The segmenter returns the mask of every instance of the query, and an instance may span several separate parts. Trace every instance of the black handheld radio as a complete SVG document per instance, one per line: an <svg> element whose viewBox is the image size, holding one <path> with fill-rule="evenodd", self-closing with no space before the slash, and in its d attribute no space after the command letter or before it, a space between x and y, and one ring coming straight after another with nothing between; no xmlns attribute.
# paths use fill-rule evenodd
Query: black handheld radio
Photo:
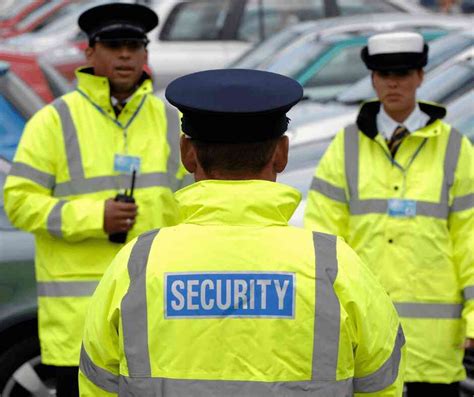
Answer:
<svg viewBox="0 0 474 397"><path fill-rule="evenodd" d="M136 176L136 170L133 170L131 184L130 195L126 189L123 194L121 193L117 194L114 200L119 202L134 203L136 202L133 196L134 189ZM128 232L118 232L120 233L109 234L109 241L116 243L122 244L126 242Z"/></svg>

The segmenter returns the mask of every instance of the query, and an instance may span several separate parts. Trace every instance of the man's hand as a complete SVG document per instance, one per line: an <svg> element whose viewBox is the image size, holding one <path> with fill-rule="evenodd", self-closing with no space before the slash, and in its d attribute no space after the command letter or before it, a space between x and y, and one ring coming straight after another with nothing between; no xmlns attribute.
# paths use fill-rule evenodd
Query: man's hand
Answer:
<svg viewBox="0 0 474 397"><path fill-rule="evenodd" d="M115 201L114 199L109 199L105 201L104 220L104 230L108 235L123 232L128 232L134 225L138 207L135 203L128 203Z"/></svg>

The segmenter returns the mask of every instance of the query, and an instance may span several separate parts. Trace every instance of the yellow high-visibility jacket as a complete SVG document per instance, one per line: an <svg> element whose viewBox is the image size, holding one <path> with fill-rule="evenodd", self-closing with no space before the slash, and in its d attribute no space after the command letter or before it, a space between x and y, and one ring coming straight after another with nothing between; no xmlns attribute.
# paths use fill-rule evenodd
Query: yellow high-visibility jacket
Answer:
<svg viewBox="0 0 474 397"><path fill-rule="evenodd" d="M404 139L393 160L383 137L377 131L375 119L381 102L375 101L362 105L357 126L350 126L336 136L318 166L309 195L305 216L305 226L312 229L333 233L343 237L375 274L385 288L398 310L407 339L407 382L449 383L463 379L466 375L462 365L464 337L474 338L474 162L472 145L468 140L440 119L446 114L444 109L434 104L420 103L420 108L432 118L425 127L412 133Z"/></svg>
<svg viewBox="0 0 474 397"><path fill-rule="evenodd" d="M185 220L180 225L150 232L142 235L123 249L106 272L94 295L86 321L80 368L80 396L142 396L244 397L297 396L346 397L366 393L371 396L402 396L403 381L404 336L394 307L380 285L354 252L341 240L335 237L288 226L288 222L300 199L300 193L289 187L268 181L201 181L176 193Z"/></svg>
<svg viewBox="0 0 474 397"><path fill-rule="evenodd" d="M111 243L103 229L105 200L130 187L131 175L114 171L115 154L140 157L141 163L137 177L134 196L139 207L136 223L128 235L129 240L144 232L158 227L176 224L180 218L173 192L180 182L181 174L179 155L179 116L176 110L165 107L164 103L152 94L152 82L146 76L116 120L111 104L108 79L91 75L87 69L77 71L78 89L58 99L35 114L26 126L4 188L5 210L13 225L21 229L34 233L36 246L36 276L38 284L39 333L43 363L58 366L78 366L83 326L87 305L103 273L123 245Z"/></svg>

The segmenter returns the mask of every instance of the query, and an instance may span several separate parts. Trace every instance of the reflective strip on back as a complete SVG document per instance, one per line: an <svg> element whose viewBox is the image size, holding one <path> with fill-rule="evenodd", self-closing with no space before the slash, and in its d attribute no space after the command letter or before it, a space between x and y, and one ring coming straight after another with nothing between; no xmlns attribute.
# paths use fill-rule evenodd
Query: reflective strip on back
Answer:
<svg viewBox="0 0 474 397"><path fill-rule="evenodd" d="M119 376L113 374L106 370L95 365L85 350L84 346L81 346L80 361L80 369L85 376L95 385L103 390L107 391L111 393L118 393L119 389Z"/></svg>
<svg viewBox="0 0 474 397"><path fill-rule="evenodd" d="M129 257L128 268L130 283L128 290L121 303L121 311L123 332L124 348L130 376L151 376L150 357L149 353L148 338L147 304L146 295L146 272L148 259L152 244L160 230L153 230L138 237Z"/></svg>
<svg viewBox="0 0 474 397"><path fill-rule="evenodd" d="M353 397L353 391L352 378L340 381L292 382L268 382L246 381L209 380L150 378L125 377L120 377L119 396L156 397L273 397L277 396L306 397L314 396L329 397Z"/></svg>
<svg viewBox="0 0 474 397"><path fill-rule="evenodd" d="M167 167L167 171L170 178L170 183L176 183L176 186L170 186L174 192L178 187L178 182L176 179L176 175L179 169L180 165L180 146L181 128L180 117L177 109L173 107L165 102L166 115L167 121L167 130L166 134L168 143L170 148L170 153L168 158Z"/></svg>
<svg viewBox="0 0 474 397"><path fill-rule="evenodd" d="M316 263L315 268L315 277L316 281L314 339L312 365L312 380L336 380L336 374L338 359L339 338L340 330L340 305L334 289L334 283L338 273L337 250L337 240L336 236L320 233L313 233L313 242L314 246Z"/></svg>
<svg viewBox="0 0 474 397"><path fill-rule="evenodd" d="M99 282L97 279L92 281L55 281L45 282L37 281L37 295L40 297L87 297L92 296Z"/></svg>
<svg viewBox="0 0 474 397"><path fill-rule="evenodd" d="M394 302L395 307L400 317L410 318L453 319L460 319L463 307L463 304L436 303L400 302Z"/></svg>
<svg viewBox="0 0 474 397"><path fill-rule="evenodd" d="M59 114L62 126L64 141L69 171L70 179L84 179L84 173L80 149L78 139L77 131L72 118L68 105L62 98L58 98L51 104Z"/></svg>
<svg viewBox="0 0 474 397"><path fill-rule="evenodd" d="M51 174L46 173L35 168L25 163L19 162L13 162L9 174L11 176L21 177L27 179L28 179L48 189L52 189L55 184L55 176Z"/></svg>
<svg viewBox="0 0 474 397"><path fill-rule="evenodd" d="M351 124L344 129L344 137L345 169L346 179L349 191L349 196L351 200L353 199L357 200L359 196L358 192L359 170L359 136L357 124Z"/></svg>
<svg viewBox="0 0 474 397"><path fill-rule="evenodd" d="M59 200L53 207L50 212L47 219L47 229L50 234L55 237L62 238L63 234L62 233L62 210L63 206L67 203L65 200Z"/></svg>
<svg viewBox="0 0 474 397"><path fill-rule="evenodd" d="M380 368L373 373L364 377L354 378L354 391L360 393L374 393L382 390L393 384L396 380L398 376L402 353L402 349L405 344L405 337L401 325L399 325L393 349L390 356Z"/></svg>

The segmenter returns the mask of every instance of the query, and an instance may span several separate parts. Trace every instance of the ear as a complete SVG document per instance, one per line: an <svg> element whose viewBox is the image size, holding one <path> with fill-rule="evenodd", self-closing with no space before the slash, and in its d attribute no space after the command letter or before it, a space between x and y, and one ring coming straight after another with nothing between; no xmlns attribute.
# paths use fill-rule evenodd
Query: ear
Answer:
<svg viewBox="0 0 474 397"><path fill-rule="evenodd" d="M184 166L189 173L195 173L197 166L197 156L196 151L190 139L186 138L183 134L180 139L180 144L181 160Z"/></svg>
<svg viewBox="0 0 474 397"><path fill-rule="evenodd" d="M92 47L88 46L84 51L86 58L88 64L92 66L93 66L94 62L94 57L95 51L94 47Z"/></svg>
<svg viewBox="0 0 474 397"><path fill-rule="evenodd" d="M417 70L417 74L419 79L418 88L423 83L424 77L424 70L420 68L420 69Z"/></svg>
<svg viewBox="0 0 474 397"><path fill-rule="evenodd" d="M284 171L288 162L289 144L289 138L285 135L280 137L277 144L274 154L273 159L273 169L275 173L280 173Z"/></svg>

